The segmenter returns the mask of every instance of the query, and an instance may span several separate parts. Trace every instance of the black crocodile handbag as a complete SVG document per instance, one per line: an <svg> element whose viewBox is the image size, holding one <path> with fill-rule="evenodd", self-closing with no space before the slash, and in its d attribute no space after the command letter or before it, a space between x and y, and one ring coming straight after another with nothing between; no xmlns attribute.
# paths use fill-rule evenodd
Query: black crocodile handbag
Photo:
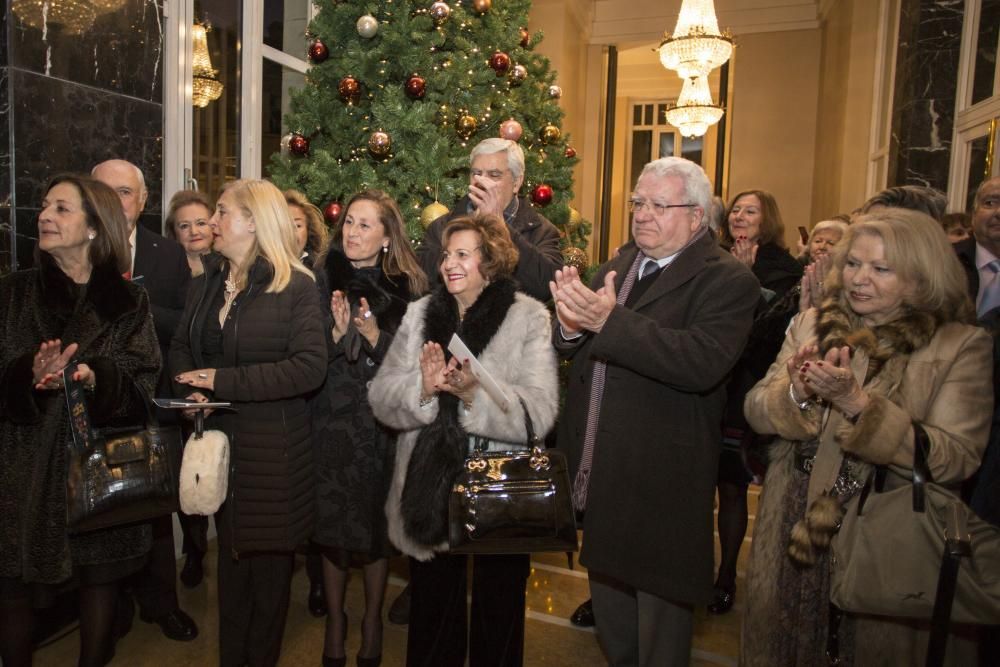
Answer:
<svg viewBox="0 0 1000 667"><path fill-rule="evenodd" d="M577 551L577 536L567 462L563 452L546 449L535 433L525 403L520 400L524 412L528 449L522 451L492 452L483 451L482 442L465 462L462 471L455 480L449 500L449 549L454 554L504 554Z"/></svg>
<svg viewBox="0 0 1000 667"><path fill-rule="evenodd" d="M68 470L67 481L67 526L70 533L75 534L152 519L178 510L178 482L182 439L179 427L158 427L148 398L138 385L133 385L146 407L147 423L143 426L96 430L92 428L81 383L71 378L76 368L74 363L63 372L64 386L72 436L67 445Z"/></svg>

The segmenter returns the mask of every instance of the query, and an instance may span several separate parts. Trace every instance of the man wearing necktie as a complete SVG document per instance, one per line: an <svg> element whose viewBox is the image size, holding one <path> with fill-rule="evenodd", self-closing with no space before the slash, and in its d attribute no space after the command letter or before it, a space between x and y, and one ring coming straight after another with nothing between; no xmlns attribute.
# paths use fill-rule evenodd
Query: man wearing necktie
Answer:
<svg viewBox="0 0 1000 667"><path fill-rule="evenodd" d="M1000 175L986 180L977 189L972 217L974 237L953 244L969 280L969 295L974 300L979 321L994 337L994 387L996 399L992 429L982 465L970 487L971 507L983 518L1000 527L1000 272ZM987 627L982 630L981 664L1000 664L1000 631L994 627Z"/></svg>
<svg viewBox="0 0 1000 667"><path fill-rule="evenodd" d="M191 275L184 250L178 243L148 230L138 223L148 195L141 169L126 160L112 159L96 165L91 172L93 177L111 187L119 195L128 225L127 232L132 256L131 270L125 275L146 289L164 364L163 378L173 377L166 365L170 342L182 316ZM133 576L135 598L139 602L141 619L157 623L168 638L181 641L193 640L199 634L196 624L179 606L176 593L176 563L174 549L172 514L152 520L154 540L148 565Z"/></svg>
<svg viewBox="0 0 1000 667"><path fill-rule="evenodd" d="M569 453L574 477L574 505L587 512L580 561L588 567L598 638L611 665L687 666L690 661L694 605L707 605L712 599L713 567L713 506L726 378L746 344L761 286L748 268L720 248L707 226L712 189L703 169L686 159L670 157L647 163L631 196L633 244L627 244L616 257L601 267L588 288L575 269L564 266L550 286L558 314L552 341L563 356L572 359L565 412L559 423L559 447Z"/></svg>

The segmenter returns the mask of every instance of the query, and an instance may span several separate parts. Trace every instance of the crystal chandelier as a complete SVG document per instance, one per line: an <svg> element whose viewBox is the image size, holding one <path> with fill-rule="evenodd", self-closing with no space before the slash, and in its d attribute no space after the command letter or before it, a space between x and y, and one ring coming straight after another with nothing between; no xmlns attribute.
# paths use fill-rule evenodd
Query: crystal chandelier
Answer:
<svg viewBox="0 0 1000 667"><path fill-rule="evenodd" d="M207 42L207 26L196 23L192 27L192 47L193 52L192 65L192 102L195 107L203 108L220 97L224 87L222 83L217 80L217 70L212 67Z"/></svg>
<svg viewBox="0 0 1000 667"><path fill-rule="evenodd" d="M87 0L13 0L11 7L12 12L19 18L21 22L33 28L45 31L54 26L59 26L68 34L72 35L84 33L91 28L98 12L93 3Z"/></svg>
<svg viewBox="0 0 1000 667"><path fill-rule="evenodd" d="M724 113L722 108L714 104L706 75L697 77L685 79L681 93L675 106L666 111L666 118L669 123L680 130L685 137L696 137L704 135L710 126L718 122Z"/></svg>
<svg viewBox="0 0 1000 667"><path fill-rule="evenodd" d="M665 36L659 47L660 59L665 68L676 71L680 77L687 79L706 75L712 70L722 65L730 58L733 48L733 40L729 33L720 33L713 0L683 0L675 29L671 37Z"/></svg>

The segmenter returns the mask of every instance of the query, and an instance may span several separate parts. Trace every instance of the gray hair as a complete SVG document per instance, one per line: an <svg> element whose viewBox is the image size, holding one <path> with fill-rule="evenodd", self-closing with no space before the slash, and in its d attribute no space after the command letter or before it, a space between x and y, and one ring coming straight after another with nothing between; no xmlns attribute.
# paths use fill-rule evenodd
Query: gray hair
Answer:
<svg viewBox="0 0 1000 667"><path fill-rule="evenodd" d="M506 151L508 167L515 181L524 174L525 168L525 163L523 151L517 142L501 138L490 138L482 141L475 146L472 151L470 157L470 164L478 156L498 153L502 151Z"/></svg>
<svg viewBox="0 0 1000 667"><path fill-rule="evenodd" d="M695 204L702 209L701 223L703 227L711 227L710 217L712 213L713 199L711 184L703 169L692 161L678 157L665 157L650 162L645 165L640 175L640 179L645 175L650 174L660 177L679 177L683 182L686 202Z"/></svg>
<svg viewBox="0 0 1000 667"><path fill-rule="evenodd" d="M129 161L121 159L109 159L94 166L91 171L91 176L93 177L100 166L110 163L120 163L133 169L139 182L141 192L147 191L143 173L139 167Z"/></svg>

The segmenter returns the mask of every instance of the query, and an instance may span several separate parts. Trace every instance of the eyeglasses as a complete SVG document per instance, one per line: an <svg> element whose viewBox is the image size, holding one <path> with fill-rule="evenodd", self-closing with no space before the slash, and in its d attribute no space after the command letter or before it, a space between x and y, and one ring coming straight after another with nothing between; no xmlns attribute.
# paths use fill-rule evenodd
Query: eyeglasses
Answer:
<svg viewBox="0 0 1000 667"><path fill-rule="evenodd" d="M632 198L629 202L629 209L632 214L645 210L649 210L657 217L661 217L667 213L669 209L676 208L689 208L699 206L692 203L684 204L660 204Z"/></svg>

